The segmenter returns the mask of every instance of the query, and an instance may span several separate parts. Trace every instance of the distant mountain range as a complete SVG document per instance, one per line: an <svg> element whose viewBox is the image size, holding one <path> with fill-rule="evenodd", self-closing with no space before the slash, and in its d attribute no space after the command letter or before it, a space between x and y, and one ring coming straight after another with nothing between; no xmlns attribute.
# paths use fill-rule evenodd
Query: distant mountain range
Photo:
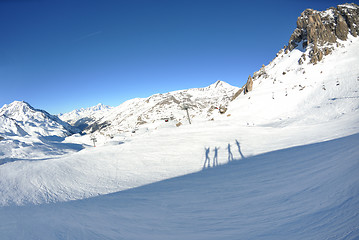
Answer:
<svg viewBox="0 0 359 240"><path fill-rule="evenodd" d="M110 110L114 108L100 103L92 107L77 109L65 114L59 114L58 117L62 120L68 123L81 130L81 131L85 129L90 124L103 117L103 115L107 113Z"/></svg>
<svg viewBox="0 0 359 240"><path fill-rule="evenodd" d="M227 106L233 96L239 89L222 81L219 81L207 87L176 91L162 94L156 94L146 98L138 98L127 101L115 108L104 108L100 110L90 110L85 113L82 119L74 119L79 123L89 125L83 128L84 133L94 133L96 132L107 135L115 135L122 132L134 131L139 128L156 128L158 124L162 124L166 121L170 124L177 124L177 126L188 123L188 115L184 108L188 108L190 118L194 121L205 121L213 118L213 114L217 113L219 108ZM65 120L67 119L60 116L61 119Z"/></svg>

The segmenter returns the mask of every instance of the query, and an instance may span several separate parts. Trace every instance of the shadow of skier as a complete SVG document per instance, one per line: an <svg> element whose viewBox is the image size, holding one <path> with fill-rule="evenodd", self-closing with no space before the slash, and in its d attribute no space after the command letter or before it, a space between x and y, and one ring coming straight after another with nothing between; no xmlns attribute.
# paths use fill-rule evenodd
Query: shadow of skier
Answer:
<svg viewBox="0 0 359 240"><path fill-rule="evenodd" d="M242 154L239 142L236 140L236 144L238 148L239 153L241 157L241 159L245 159L244 155Z"/></svg>
<svg viewBox="0 0 359 240"><path fill-rule="evenodd" d="M204 170L206 168L206 164L207 164L207 168L210 168L210 157L209 159L210 148L208 147L209 148L205 148L205 161L203 167Z"/></svg>
<svg viewBox="0 0 359 240"><path fill-rule="evenodd" d="M215 167L219 165L218 162L218 153L219 147L215 147L214 152L213 162L213 166L211 167Z"/></svg>
<svg viewBox="0 0 359 240"><path fill-rule="evenodd" d="M227 147L228 153L228 162L230 162L234 160L233 155L231 151L231 146L229 143Z"/></svg>

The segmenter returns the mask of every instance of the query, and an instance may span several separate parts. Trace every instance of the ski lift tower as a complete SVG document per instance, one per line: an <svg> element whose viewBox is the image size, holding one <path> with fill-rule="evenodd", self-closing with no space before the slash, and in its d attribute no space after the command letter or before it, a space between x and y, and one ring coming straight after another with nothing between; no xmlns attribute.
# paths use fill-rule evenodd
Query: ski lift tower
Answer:
<svg viewBox="0 0 359 240"><path fill-rule="evenodd" d="M182 110L186 110L189 123L190 125L191 123L191 122L188 110L189 108L189 104L185 103L181 106Z"/></svg>
<svg viewBox="0 0 359 240"><path fill-rule="evenodd" d="M91 136L91 140L93 141L94 147L96 147L95 142L96 144L97 140L95 136Z"/></svg>

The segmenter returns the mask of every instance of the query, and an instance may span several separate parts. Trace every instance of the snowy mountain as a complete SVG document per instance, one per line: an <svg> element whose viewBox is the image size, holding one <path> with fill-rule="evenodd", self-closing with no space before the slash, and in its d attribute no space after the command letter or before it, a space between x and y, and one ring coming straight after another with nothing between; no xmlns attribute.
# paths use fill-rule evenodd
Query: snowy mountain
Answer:
<svg viewBox="0 0 359 240"><path fill-rule="evenodd" d="M106 114L101 114L102 118L83 130L88 133L99 133L107 135L115 135L124 132L132 131L140 128L153 129L161 126L176 125L177 126L188 123L187 114L184 108L188 108L190 119L195 122L202 121L208 121L218 114L219 107L226 107L239 88L230 85L222 81L218 81L207 87L182 90L166 93L153 95L147 98L138 98L129 100L118 106L106 112Z"/></svg>
<svg viewBox="0 0 359 240"><path fill-rule="evenodd" d="M61 143L66 137L78 132L77 129L64 122L57 117L50 114L45 111L34 108L24 101L15 101L9 104L5 104L0 110L0 165L7 162L10 162L21 159L42 158L50 156L59 155L83 148L80 145Z"/></svg>
<svg viewBox="0 0 359 240"><path fill-rule="evenodd" d="M13 119L6 116L0 115L0 136L15 136L13 135L23 136L27 135L27 131L26 133L18 124L17 121Z"/></svg>
<svg viewBox="0 0 359 240"><path fill-rule="evenodd" d="M331 53L335 46L339 46L342 41L347 41L349 36L357 37L359 33L359 18L358 16L359 6L353 3L351 4L346 4L338 5L336 9L333 7L325 11L317 11L310 9L305 10L297 20L297 26L290 39L286 51L291 51L296 48L299 49L311 49L311 51L305 53L301 56L300 63L309 58L311 63L315 64L325 56Z"/></svg>
<svg viewBox="0 0 359 240"><path fill-rule="evenodd" d="M43 111L29 110L25 103L19 102L0 110L0 129L13 141L0 140L0 155L13 157L0 166L0 231L2 239L255 239L359 239L359 233L359 149L359 37L355 34L359 17L359 7L354 4L343 4L325 11L306 10L300 16L288 47L282 49L272 61L251 76L242 88L233 87L221 81L204 88L190 89L155 95L142 99L133 99L113 108L74 112L63 117L73 122L88 118L96 120L83 131L92 134L83 135L75 134L67 137L60 143L44 146L47 142L40 143L25 135L35 131L25 124L29 121L45 129ZM50 155L62 148L75 150L55 157ZM42 158L34 158L28 155L29 151L43 154ZM91 146L91 135L98 137L98 146ZM187 124L186 105L193 124ZM226 110L224 114L218 113L221 106Z"/></svg>
<svg viewBox="0 0 359 240"><path fill-rule="evenodd" d="M57 117L50 114L45 111L34 108L27 103L23 101L15 101L9 104L5 104L0 110L0 115L2 123L0 128L0 132L4 134L12 134L29 135L50 136L54 135L64 137L72 134L76 132L76 129L72 127L68 124L64 122Z"/></svg>
<svg viewBox="0 0 359 240"><path fill-rule="evenodd" d="M333 34L334 44L325 39L320 39L323 35L327 36L323 29L337 29L337 25L325 25L332 24L335 18L337 22L341 21L337 14L342 13L344 16L348 12L356 13L346 17L350 26L353 18L359 27L359 6L352 4L338 5L339 12L334 7L322 12L311 10L305 10L298 19L297 23L298 27L291 37L289 46L279 51L277 55L267 66L263 65L261 69L250 76L247 82L236 95L236 99L229 105L228 112L238 119L242 124L255 125L253 124L287 126L294 122L304 124L311 124L320 123L343 117L347 115L356 114L359 107L359 98L358 94L359 84L359 40L354 30L347 32L345 41ZM315 49L323 49L330 46L330 51L313 61ZM293 35L298 36L298 29L301 29L300 40L304 45L294 44ZM310 33L314 31L312 27L318 33L309 38ZM323 22L312 23L313 19ZM245 91L250 85L249 90Z"/></svg>
<svg viewBox="0 0 359 240"><path fill-rule="evenodd" d="M100 103L92 107L77 109L65 114L59 114L58 117L62 120L68 123L81 130L85 129L87 127L92 124L97 120L101 119L112 107Z"/></svg>

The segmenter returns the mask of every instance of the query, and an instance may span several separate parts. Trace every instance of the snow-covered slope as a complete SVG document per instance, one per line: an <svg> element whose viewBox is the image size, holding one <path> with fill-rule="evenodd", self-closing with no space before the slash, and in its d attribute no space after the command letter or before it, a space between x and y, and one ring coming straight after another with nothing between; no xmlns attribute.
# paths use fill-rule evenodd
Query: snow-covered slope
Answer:
<svg viewBox="0 0 359 240"><path fill-rule="evenodd" d="M5 104L0 110L0 115L2 118L2 123L0 126L0 132L6 134L6 132L12 133L19 132L19 126L22 128L21 135L27 134L30 135L53 136L53 135L62 137L70 135L76 132L76 130L68 124L64 122L57 117L50 114L43 110L35 109L27 103L23 101L15 101L9 104Z"/></svg>
<svg viewBox="0 0 359 240"><path fill-rule="evenodd" d="M69 152L83 148L77 144L60 143L65 137L77 132L77 129L64 122L57 117L50 114L43 110L35 109L27 103L22 101L15 101L9 104L5 104L0 110L0 164L21 159L42 158L66 153Z"/></svg>
<svg viewBox="0 0 359 240"><path fill-rule="evenodd" d="M106 115L109 110L113 108L114 107L108 106L100 103L92 107L77 109L65 114L59 114L58 117L62 120L68 123L81 130L85 129L87 127L92 124L97 120L101 119L104 115Z"/></svg>
<svg viewBox="0 0 359 240"><path fill-rule="evenodd" d="M201 170L208 155L211 167L217 154L218 164L228 163L228 155L230 148L235 149L240 143L242 156L253 156L275 150L348 136L359 132L359 97L358 93L359 81L359 38L352 38L315 65L309 63L299 64L297 58L302 54L297 48L287 54L283 53L262 69L267 74L254 78L253 91L240 95L228 104L227 114L212 114L207 119L208 107L219 102L213 100L207 104L202 113L205 117L199 122L194 118L193 124L177 127L173 124L150 130L142 134L126 135L126 138L114 138L94 148L88 148L78 153L44 161L14 162L2 165L0 169L2 191L0 197L0 203L4 205L13 204L41 203L74 200L123 190ZM176 113L186 116L183 110L177 109L176 96L195 96L190 102L196 103L201 94L207 97L209 93L197 89L152 96L147 99L133 99L111 110L104 120L111 119L114 126L120 126L121 122L115 119L125 119L137 123L138 115L148 114L150 119L166 117L171 111L176 118ZM91 144L90 137L76 135L67 138L66 142ZM218 86L212 85L206 90L216 91ZM22 176L31 176L26 182ZM237 154L235 158L239 159L243 157ZM207 121L212 117L215 121Z"/></svg>
<svg viewBox="0 0 359 240"><path fill-rule="evenodd" d="M239 88L230 85L222 81L219 81L207 87L176 91L162 94L156 94L147 98L138 98L129 100L107 112L108 114L84 130L88 133L99 133L112 136L125 132L133 131L139 128L154 129L162 125L170 126L186 124L188 121L186 112L183 108L187 106L191 120L195 122L210 120L219 111L215 109L222 106L225 107ZM166 118L169 122L164 124Z"/></svg>
<svg viewBox="0 0 359 240"><path fill-rule="evenodd" d="M286 126L292 123L299 124L316 124L336 119L346 115L357 114L359 106L359 38L349 37L348 41L342 43L342 45L333 49L332 53L324 57L323 60L314 65L307 61L300 65L298 61L303 53L302 51L295 49L288 53L280 52L276 58L269 64L260 70L261 74L253 79L253 91L244 95L243 93L232 102L228 107L228 111L233 117L238 119L238 123L242 124L257 125ZM307 49L306 53L312 50Z"/></svg>
<svg viewBox="0 0 359 240"><path fill-rule="evenodd" d="M2 240L25 239L155 239L194 239L198 240L239 239L307 240L328 239L334 240L347 239L359 239L359 174L358 150L359 136L357 134L332 141L281 150L239 160L235 154L235 160L229 164L188 175L121 192L79 201L35 206L5 207L0 208L0 232ZM238 148L234 147L233 154L238 153ZM119 161L117 170L122 169ZM105 168L107 161L101 164Z"/></svg>
<svg viewBox="0 0 359 240"><path fill-rule="evenodd" d="M13 119L3 115L0 115L0 136L9 136L15 136L13 135L24 136L28 134L17 124L16 120Z"/></svg>
<svg viewBox="0 0 359 240"><path fill-rule="evenodd" d="M204 89L193 89L155 95L145 99L132 99L115 108L109 110L103 119L98 120L86 131L95 135L113 135L96 147L87 145L83 150L61 156L36 159L24 157L0 165L0 232L3 239L197 239L359 239L359 153L358 149L359 119L359 38L349 34L346 41L335 39L338 45L332 46L331 52L314 62L302 57L311 55L314 46L303 48L297 46L289 51L280 51L275 59L253 75L252 91L237 95L238 90L220 81ZM73 147L91 143L90 134L83 136L76 134L65 138L60 145L50 145L53 151L69 145ZM17 135L26 128L17 129L14 120L4 116L0 120L12 127L3 130ZM184 103L188 105L193 124L186 124L186 112L179 107ZM39 146L29 140L23 148L39 150ZM2 139L0 148L10 151L12 146ZM226 114L220 114L213 107L226 106ZM180 121L183 126L175 127Z"/></svg>

